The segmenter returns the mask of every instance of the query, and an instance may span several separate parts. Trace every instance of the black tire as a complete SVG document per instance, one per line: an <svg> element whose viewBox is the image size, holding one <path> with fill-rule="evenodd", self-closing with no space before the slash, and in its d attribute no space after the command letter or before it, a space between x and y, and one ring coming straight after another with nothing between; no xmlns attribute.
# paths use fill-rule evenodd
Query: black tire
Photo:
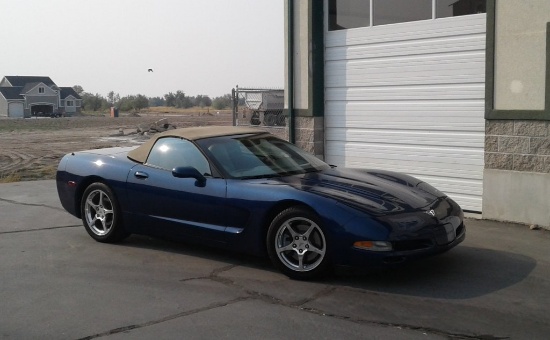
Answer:
<svg viewBox="0 0 550 340"><path fill-rule="evenodd" d="M307 280L322 277L328 273L330 264L329 259L329 241L318 216L309 210L301 207L292 207L283 211L276 216L269 227L267 237L267 250L271 261L280 271L292 279Z"/></svg>
<svg viewBox="0 0 550 340"><path fill-rule="evenodd" d="M115 196L110 188L103 183L97 182L87 187L82 197L81 206L81 215L84 226L89 235L97 241L105 243L116 243L126 238L131 234L127 233L122 222L121 211Z"/></svg>

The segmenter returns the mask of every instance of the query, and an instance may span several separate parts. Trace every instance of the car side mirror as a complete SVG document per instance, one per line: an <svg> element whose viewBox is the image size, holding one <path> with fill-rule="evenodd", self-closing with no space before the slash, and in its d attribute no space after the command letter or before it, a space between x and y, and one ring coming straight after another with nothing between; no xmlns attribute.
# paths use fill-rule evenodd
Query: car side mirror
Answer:
<svg viewBox="0 0 550 340"><path fill-rule="evenodd" d="M200 187L204 187L206 183L206 177L199 172L196 168L192 167L177 167L172 170L172 175L177 178L194 178L198 181L194 184Z"/></svg>

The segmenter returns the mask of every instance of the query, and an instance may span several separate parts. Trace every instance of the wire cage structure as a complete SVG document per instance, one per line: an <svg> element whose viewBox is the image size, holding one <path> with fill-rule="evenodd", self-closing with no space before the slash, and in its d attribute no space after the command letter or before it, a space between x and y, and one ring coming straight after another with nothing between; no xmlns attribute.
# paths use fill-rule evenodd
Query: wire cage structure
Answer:
<svg viewBox="0 0 550 340"><path fill-rule="evenodd" d="M238 86L232 91L233 101L233 121L234 125L245 126L255 126L284 127L287 125L287 118L284 112L284 89L254 88L239 88Z"/></svg>

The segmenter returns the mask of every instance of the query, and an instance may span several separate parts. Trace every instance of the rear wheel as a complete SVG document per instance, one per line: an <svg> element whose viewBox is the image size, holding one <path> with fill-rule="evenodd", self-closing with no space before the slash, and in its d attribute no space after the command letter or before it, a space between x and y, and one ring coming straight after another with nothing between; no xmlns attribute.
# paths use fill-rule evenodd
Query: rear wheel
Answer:
<svg viewBox="0 0 550 340"><path fill-rule="evenodd" d="M84 226L89 235L97 241L107 243L112 243L120 241L129 236L123 226L117 201L111 189L103 183L96 182L88 186L83 195L81 203L81 215Z"/></svg>
<svg viewBox="0 0 550 340"><path fill-rule="evenodd" d="M294 279L311 279L320 277L326 274L329 268L328 253L328 241L318 216L306 209L298 207L294 207L285 210L276 216L269 227L267 239L267 248L269 256L274 265L286 275Z"/></svg>

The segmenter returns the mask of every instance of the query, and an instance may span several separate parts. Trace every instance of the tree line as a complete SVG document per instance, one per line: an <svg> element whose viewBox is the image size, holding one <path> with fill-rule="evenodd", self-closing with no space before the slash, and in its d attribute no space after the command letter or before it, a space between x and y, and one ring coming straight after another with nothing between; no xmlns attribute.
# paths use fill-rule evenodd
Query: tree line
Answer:
<svg viewBox="0 0 550 340"><path fill-rule="evenodd" d="M218 110L230 108L232 103L231 94L227 94L212 99L207 95L188 96L183 91L179 90L174 93L170 92L161 97L148 97L140 94L121 97L118 93L111 91L105 97L98 93L95 94L87 92L80 85L76 85L72 88L79 94L82 99L82 110L91 111L105 110L111 107L116 107L122 111L139 111L146 108L151 107L165 106L179 108L202 107L211 107Z"/></svg>

